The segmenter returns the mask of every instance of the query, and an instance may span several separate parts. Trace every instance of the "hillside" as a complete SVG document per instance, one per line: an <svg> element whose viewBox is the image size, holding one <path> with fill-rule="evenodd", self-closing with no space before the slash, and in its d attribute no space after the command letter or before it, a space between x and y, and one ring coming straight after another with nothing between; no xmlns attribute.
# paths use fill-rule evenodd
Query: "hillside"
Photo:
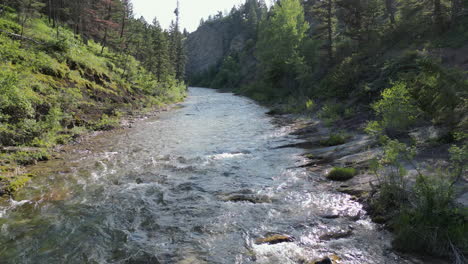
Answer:
<svg viewBox="0 0 468 264"><path fill-rule="evenodd" d="M20 24L22 14L11 7L1 5L0 10L0 193L12 193L23 185L32 175L23 174L22 166L34 163L39 160L49 159L54 146L72 141L88 131L99 130L108 130L119 126L119 121L121 117L183 100L186 88L183 82L177 79L171 65L167 64L159 68L162 74L152 68L145 62L134 58L129 51L122 52L112 48L105 48L92 39L85 39L80 35L75 34L67 25L57 26L38 13L29 16L24 25ZM155 28L154 32L164 34L159 28ZM151 46L147 46L148 50L158 51ZM140 25L134 22L134 27ZM153 61L159 61L146 56Z"/></svg>

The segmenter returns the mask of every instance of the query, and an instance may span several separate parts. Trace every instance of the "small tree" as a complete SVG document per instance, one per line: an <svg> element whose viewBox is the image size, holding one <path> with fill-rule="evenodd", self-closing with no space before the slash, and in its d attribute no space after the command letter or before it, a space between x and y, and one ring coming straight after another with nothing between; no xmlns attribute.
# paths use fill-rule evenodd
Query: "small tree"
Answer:
<svg viewBox="0 0 468 264"><path fill-rule="evenodd" d="M299 0L284 0L275 4L272 10L272 14L270 19L262 21L259 36L259 40L257 44L257 55L264 70L264 76L269 85L275 88L277 95L281 96L292 92L295 87L297 87L296 78L304 66L304 59L300 51L310 25L305 21L303 8Z"/></svg>

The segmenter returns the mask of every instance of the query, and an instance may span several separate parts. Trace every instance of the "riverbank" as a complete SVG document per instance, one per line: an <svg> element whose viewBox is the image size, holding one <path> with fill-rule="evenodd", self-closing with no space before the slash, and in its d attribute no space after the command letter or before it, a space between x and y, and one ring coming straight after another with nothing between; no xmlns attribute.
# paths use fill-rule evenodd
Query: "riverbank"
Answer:
<svg viewBox="0 0 468 264"><path fill-rule="evenodd" d="M61 153L72 150L78 144L86 142L99 135L107 133L109 134L117 130L127 129L131 129L136 123L158 115L162 112L166 112L177 107L177 104L169 104L169 105L150 108L130 111L125 114L121 114L118 119L114 119L104 130L83 130L73 135L68 141L63 144L55 145L48 149L44 149L32 147L4 147L0 146L0 153L1 157L0 162L0 197L5 196L13 196L15 192L21 189L31 178L35 177L35 174L30 172L29 167L43 161L54 159L60 159ZM18 156L22 158L20 161Z"/></svg>
<svg viewBox="0 0 468 264"><path fill-rule="evenodd" d="M364 133L365 123L366 118L355 116L336 123L332 125L308 114L303 116L295 114L279 114L273 109L270 114L293 124L295 128L291 134L304 141L293 145L286 145L281 147L299 147L307 150L303 157L307 160L303 166L314 177L320 178L319 182L332 190L350 195L351 199L360 203L375 223L380 224L382 228L394 232L398 238L400 215L403 208L397 207L397 202L390 203L381 200L388 190L388 179L383 176L389 173L385 167L374 168L375 163L381 161L388 153L387 146L374 137ZM449 150L450 144L432 143L445 134L440 128L430 127L423 127L413 130L410 134L418 144L412 160L404 160L401 164L405 172L400 179L405 186L403 192L408 191L410 196L415 195L413 189L421 175L440 177L444 174L448 174L451 168ZM414 263L458 263L458 259L463 259L463 251L455 251L450 256L436 257L442 252L433 252L429 254L420 251L416 252L405 248L405 244L395 239L393 246L405 257L409 259ZM455 180L453 200L448 201L447 206L457 206L462 213L468 206L467 194L468 186L468 179L466 174ZM463 219L456 228L463 229L467 219ZM344 216L333 214L329 218L339 218ZM434 236L441 235L434 231ZM454 218L459 217L453 214Z"/></svg>
<svg viewBox="0 0 468 264"><path fill-rule="evenodd" d="M64 25L57 25L54 17L54 23L46 18L34 15L20 24L18 18L22 16L21 5L14 5L18 10L0 4L0 194L11 194L22 188L34 175L28 174L24 167L42 161L54 158L56 147L75 141L82 135L92 131L105 131L118 127L122 117L136 115L145 109L160 107L183 100L186 92L186 87L182 79L177 79L171 69L170 62L162 68L164 75L151 70L147 61L139 60L127 47L124 53L122 49L107 47L106 43L81 35ZM148 50L155 54L152 46L148 44ZM124 41L122 34L119 41Z"/></svg>

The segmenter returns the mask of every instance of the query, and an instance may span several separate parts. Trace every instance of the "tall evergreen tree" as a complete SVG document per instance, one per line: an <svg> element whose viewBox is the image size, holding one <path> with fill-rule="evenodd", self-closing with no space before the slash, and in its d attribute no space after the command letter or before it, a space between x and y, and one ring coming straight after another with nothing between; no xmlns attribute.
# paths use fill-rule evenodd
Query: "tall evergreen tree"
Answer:
<svg viewBox="0 0 468 264"><path fill-rule="evenodd" d="M313 16L319 20L318 24L315 28L314 34L316 38L324 40L328 58L327 59L330 64L333 59L334 35L337 21L336 16L336 5L335 0L324 0L322 1L318 1L313 7Z"/></svg>

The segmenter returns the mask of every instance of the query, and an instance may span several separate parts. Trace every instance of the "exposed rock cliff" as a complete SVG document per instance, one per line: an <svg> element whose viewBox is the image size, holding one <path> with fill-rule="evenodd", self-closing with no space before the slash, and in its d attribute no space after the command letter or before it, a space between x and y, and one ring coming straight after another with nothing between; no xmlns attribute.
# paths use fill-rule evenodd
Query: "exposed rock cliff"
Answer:
<svg viewBox="0 0 468 264"><path fill-rule="evenodd" d="M226 56L234 52L238 52L243 50L246 44L248 38L247 33L239 24L232 23L232 21L224 19L221 19L207 22L201 26L194 32L189 35L186 41L188 59L186 67L186 74L189 78L194 75L201 73L220 63Z"/></svg>

